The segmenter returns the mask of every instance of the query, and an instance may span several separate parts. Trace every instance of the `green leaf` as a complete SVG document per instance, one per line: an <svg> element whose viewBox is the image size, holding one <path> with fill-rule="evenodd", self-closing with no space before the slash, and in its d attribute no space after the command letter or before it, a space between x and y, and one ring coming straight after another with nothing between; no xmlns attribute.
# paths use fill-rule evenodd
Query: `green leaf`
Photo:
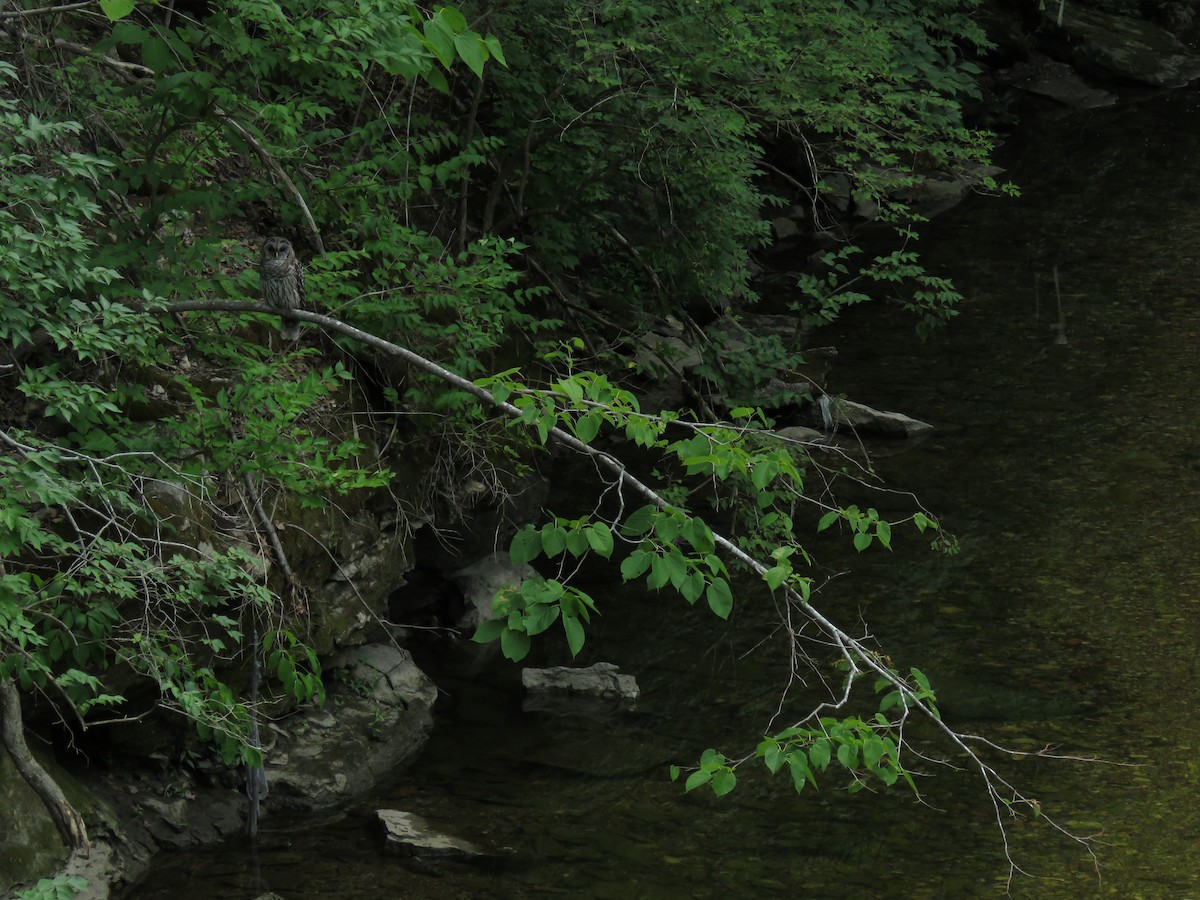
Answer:
<svg viewBox="0 0 1200 900"><path fill-rule="evenodd" d="M560 392L562 393L575 403L580 403L584 397L584 390L577 380L570 378L565 378L558 381L556 385Z"/></svg>
<svg viewBox="0 0 1200 900"><path fill-rule="evenodd" d="M456 34L462 32L467 28L468 24L467 20L461 11L455 7L451 6L445 6L437 11L436 16L443 20L450 31Z"/></svg>
<svg viewBox="0 0 1200 900"><path fill-rule="evenodd" d="M535 605L527 614L524 621L525 632L530 636L534 636L543 632L550 627L560 614L560 608L556 605Z"/></svg>
<svg viewBox="0 0 1200 900"><path fill-rule="evenodd" d="M877 768L879 761L886 753L886 749L881 741L877 738L867 738L864 742L862 753L864 763L868 769L873 770Z"/></svg>
<svg viewBox="0 0 1200 900"><path fill-rule="evenodd" d="M763 576L769 587L773 591L777 589L787 578L792 573L792 567L789 563L785 561L767 571Z"/></svg>
<svg viewBox="0 0 1200 900"><path fill-rule="evenodd" d="M667 566L669 571L669 579L672 586L677 590L681 590L682 586L688 575L688 567L685 559L677 550L665 557Z"/></svg>
<svg viewBox="0 0 1200 900"><path fill-rule="evenodd" d="M876 536L880 542L886 549L891 550L891 527L889 523L881 520L877 523L876 530Z"/></svg>
<svg viewBox="0 0 1200 900"><path fill-rule="evenodd" d="M677 781L682 770L680 766L673 764L669 766L669 776L671 781Z"/></svg>
<svg viewBox="0 0 1200 900"><path fill-rule="evenodd" d="M809 770L808 761L803 750L797 749L787 754L787 760L794 787L798 794L802 791L807 780L812 777Z"/></svg>
<svg viewBox="0 0 1200 900"><path fill-rule="evenodd" d="M807 749L808 757L813 766L823 771L827 768L830 760L830 743L826 740L822 739L815 742Z"/></svg>
<svg viewBox="0 0 1200 900"><path fill-rule="evenodd" d="M590 545L590 534L588 530L577 527L566 532L566 546L568 551L573 555L578 557L586 553Z"/></svg>
<svg viewBox="0 0 1200 900"><path fill-rule="evenodd" d="M529 653L531 646L531 639L527 633L505 628L500 635L503 655L512 662L519 662Z"/></svg>
<svg viewBox="0 0 1200 900"><path fill-rule="evenodd" d="M817 527L818 532L826 530L828 528L842 516L840 510L834 510L825 514L819 521Z"/></svg>
<svg viewBox="0 0 1200 900"><path fill-rule="evenodd" d="M764 761L767 767L772 774L777 773L787 760L787 756L777 742L772 741L770 745L763 754Z"/></svg>
<svg viewBox="0 0 1200 900"><path fill-rule="evenodd" d="M646 505L636 510L627 517L622 526L623 530L627 535L636 537L646 533L651 527L658 512L657 506Z"/></svg>
<svg viewBox="0 0 1200 900"><path fill-rule="evenodd" d="M720 769L714 775L712 781L712 788L715 795L719 797L727 795L735 788L737 780L736 775L731 769Z"/></svg>
<svg viewBox="0 0 1200 900"><path fill-rule="evenodd" d="M853 542L855 549L861 552L868 548L872 541L872 536L865 532L858 532L854 535Z"/></svg>
<svg viewBox="0 0 1200 900"><path fill-rule="evenodd" d="M455 36L440 14L424 22L425 43L447 70L451 67L455 54Z"/></svg>
<svg viewBox="0 0 1200 900"><path fill-rule="evenodd" d="M135 0L100 0L100 7L109 20L114 22L127 16L132 12L135 7Z"/></svg>
<svg viewBox="0 0 1200 900"><path fill-rule="evenodd" d="M839 762L848 769L853 769L857 767L858 761L858 754L857 749L854 745L843 743L838 746L837 753L837 757Z"/></svg>
<svg viewBox="0 0 1200 900"><path fill-rule="evenodd" d="M691 572L684 580L679 589L681 594L689 604L694 604L701 596L704 592L705 588L705 580L703 576L700 572Z"/></svg>
<svg viewBox="0 0 1200 900"><path fill-rule="evenodd" d="M589 528L586 533L587 539L590 545L595 552L606 559L610 558L614 547L614 539L611 530L605 522L598 522Z"/></svg>
<svg viewBox="0 0 1200 900"><path fill-rule="evenodd" d="M536 558L541 553L543 541L539 532L532 527L528 525L515 535L510 546L510 560L515 565L525 564Z"/></svg>
<svg viewBox="0 0 1200 900"><path fill-rule="evenodd" d="M449 94L450 91L448 82L443 72L435 68L430 68L420 73L421 77L433 88L443 94ZM428 190L430 188L426 187L422 189Z"/></svg>
<svg viewBox="0 0 1200 900"><path fill-rule="evenodd" d="M551 522L545 524L541 530L541 542L547 558L552 558L562 553L567 548L568 532L556 523Z"/></svg>
<svg viewBox="0 0 1200 900"><path fill-rule="evenodd" d="M728 583L723 579L717 577L707 588L707 601L710 608L716 615L723 619L728 619L733 606L733 597Z"/></svg>
<svg viewBox="0 0 1200 900"><path fill-rule="evenodd" d="M569 648L573 657L577 655L582 648L585 642L585 630L579 619L573 616L570 617L564 616L562 622Z"/></svg>
<svg viewBox="0 0 1200 900"><path fill-rule="evenodd" d="M620 570L623 580L629 582L641 576L650 567L653 556L638 548L621 562Z"/></svg>
<svg viewBox="0 0 1200 900"><path fill-rule="evenodd" d="M602 420L598 414L589 413L577 419L574 424L574 430L577 438L584 443L589 443L595 438L599 431Z"/></svg>
<svg viewBox="0 0 1200 900"><path fill-rule="evenodd" d="M692 518L686 524L681 535L701 554L711 553L715 547L712 531L704 521L698 518Z"/></svg>
<svg viewBox="0 0 1200 900"><path fill-rule="evenodd" d="M486 46L481 38L473 32L464 32L456 35L454 39L455 48L462 59L477 77L482 78L487 51Z"/></svg>
<svg viewBox="0 0 1200 900"><path fill-rule="evenodd" d="M161 75L172 62L172 57L166 42L158 38L150 37L142 43L142 61L144 65L154 71L156 75Z"/></svg>
<svg viewBox="0 0 1200 900"><path fill-rule="evenodd" d="M650 589L655 590L659 590L670 581L671 570L667 560L660 556L653 556L651 560L651 570L650 574L647 578L647 584Z"/></svg>
<svg viewBox="0 0 1200 900"><path fill-rule="evenodd" d="M504 56L501 44L497 38L490 34L483 39L486 45L490 56L502 65L507 68L508 65Z"/></svg>
<svg viewBox="0 0 1200 900"><path fill-rule="evenodd" d="M685 781L685 791L691 791L710 782L713 776L712 770L701 769L692 773Z"/></svg>
<svg viewBox="0 0 1200 900"><path fill-rule="evenodd" d="M679 535L683 527L682 521L676 515L668 515L666 516L659 516L654 523L654 528L656 536L665 543L672 543Z"/></svg>

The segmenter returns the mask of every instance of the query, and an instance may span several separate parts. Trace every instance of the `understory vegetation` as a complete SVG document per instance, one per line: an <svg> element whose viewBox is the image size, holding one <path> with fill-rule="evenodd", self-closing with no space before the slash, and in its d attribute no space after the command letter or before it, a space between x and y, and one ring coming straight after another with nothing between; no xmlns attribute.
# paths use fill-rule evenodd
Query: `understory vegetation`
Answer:
<svg viewBox="0 0 1200 900"><path fill-rule="evenodd" d="M902 672L815 607L805 535L840 527L860 551L918 539L946 545L934 516L916 507L900 522L840 501L825 486L851 464L779 437L759 400L771 382L795 383L805 357L800 335L855 305L886 296L911 309L915 336L953 317L960 296L915 253L920 219L909 207L930 174L953 175L988 160L989 137L964 125L961 103L975 94L971 56L985 41L965 2L525 0L426 8L401 0L227 0L163 5L114 0L60 6L25 0L0 14L0 680L20 687L27 715L55 715L74 733L158 708L182 714L229 761L259 762L242 688L249 653L263 654L269 691L303 701L321 697L318 598L287 559L317 537L291 526L383 493L409 523L468 505L458 491L468 470L495 496L554 441L597 460L597 507L588 517L529 523L511 543L514 562L539 561L543 576L496 600L497 617L477 634L520 660L536 635L557 626L576 653L596 604L564 575L585 554L609 558L622 574L728 617L739 603L775 603L800 659L828 671L829 653L808 654L801 621L835 654L833 692L729 754L709 749L685 775L688 788L734 789L737 767L757 758L801 789L829 776L860 787L908 780L904 729L909 716L923 713L980 774L1000 820L1018 806L1036 810L938 717L934 688L918 669ZM790 301L798 338L745 337L731 365L713 321L755 308L761 263L776 241L769 221L781 209L801 223ZM692 402L678 408L643 407L639 337L668 320L682 324L706 362ZM309 314L301 341L284 347L258 294L257 247L270 234L288 236L305 265ZM605 441L616 435L660 460L661 478L634 474ZM735 573L757 575L758 590L735 594ZM416 459L426 476L397 478ZM853 244L865 225L874 251Z"/></svg>

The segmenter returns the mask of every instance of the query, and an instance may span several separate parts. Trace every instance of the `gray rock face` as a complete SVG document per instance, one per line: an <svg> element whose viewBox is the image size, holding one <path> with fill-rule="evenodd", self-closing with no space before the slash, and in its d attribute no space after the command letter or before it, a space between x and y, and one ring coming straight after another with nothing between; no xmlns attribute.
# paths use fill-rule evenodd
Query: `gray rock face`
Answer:
<svg viewBox="0 0 1200 900"><path fill-rule="evenodd" d="M1058 39L1046 47L1047 52L1068 62L1086 74L1126 79L1153 87L1182 87L1200 76L1200 57L1166 30L1146 21L1102 12L1072 2L1064 6L1061 26L1057 26ZM1057 6L1047 11L1057 17Z"/></svg>
<svg viewBox="0 0 1200 900"><path fill-rule="evenodd" d="M409 857L475 858L484 855L480 849L468 842L433 830L426 820L416 815L398 810L381 809L376 811L377 820L384 834L384 852L390 855Z"/></svg>

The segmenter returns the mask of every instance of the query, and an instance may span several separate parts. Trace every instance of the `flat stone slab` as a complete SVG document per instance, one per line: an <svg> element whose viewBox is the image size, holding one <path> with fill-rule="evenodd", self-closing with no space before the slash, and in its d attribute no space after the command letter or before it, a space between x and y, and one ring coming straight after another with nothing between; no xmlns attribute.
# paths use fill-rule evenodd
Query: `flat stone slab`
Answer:
<svg viewBox="0 0 1200 900"><path fill-rule="evenodd" d="M880 410L846 399L823 396L820 403L813 404L809 411L809 415L814 425L818 425L826 431L852 432L856 435L895 439L910 439L926 437L935 430L934 426L900 413Z"/></svg>
<svg viewBox="0 0 1200 900"><path fill-rule="evenodd" d="M641 693L633 676L619 673L619 669L615 664L601 662L585 668L579 668L558 666L541 669L527 668L522 671L522 684L530 693L543 692L561 692L595 698L614 699L624 702L635 702Z"/></svg>

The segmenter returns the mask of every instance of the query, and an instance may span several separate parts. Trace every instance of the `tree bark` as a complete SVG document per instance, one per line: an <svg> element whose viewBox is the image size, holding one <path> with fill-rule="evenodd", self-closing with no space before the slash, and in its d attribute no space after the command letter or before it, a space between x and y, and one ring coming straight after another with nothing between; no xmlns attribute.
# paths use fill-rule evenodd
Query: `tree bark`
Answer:
<svg viewBox="0 0 1200 900"><path fill-rule="evenodd" d="M69 802L58 785L29 751L24 735L19 693L11 680L2 680L0 684L0 739L7 750L21 776L43 802L65 843L73 850L81 850L86 856L90 849L86 828L82 818Z"/></svg>

